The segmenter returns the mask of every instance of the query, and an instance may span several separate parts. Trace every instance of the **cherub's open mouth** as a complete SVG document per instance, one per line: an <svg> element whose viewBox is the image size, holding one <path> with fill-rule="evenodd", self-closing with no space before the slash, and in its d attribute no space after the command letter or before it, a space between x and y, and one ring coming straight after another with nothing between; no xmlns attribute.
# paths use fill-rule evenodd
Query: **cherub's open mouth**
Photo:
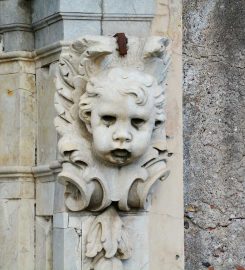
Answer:
<svg viewBox="0 0 245 270"><path fill-rule="evenodd" d="M116 150L112 150L111 153L112 155L116 160L125 161L131 157L131 153L128 150L124 149L114 149Z"/></svg>

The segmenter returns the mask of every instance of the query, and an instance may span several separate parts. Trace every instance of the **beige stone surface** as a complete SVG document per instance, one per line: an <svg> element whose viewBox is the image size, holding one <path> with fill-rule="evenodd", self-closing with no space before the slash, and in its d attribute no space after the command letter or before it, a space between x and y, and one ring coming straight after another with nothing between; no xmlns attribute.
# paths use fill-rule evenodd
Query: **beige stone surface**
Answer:
<svg viewBox="0 0 245 270"><path fill-rule="evenodd" d="M54 207L54 197L55 187L55 183L54 181L46 182L42 183L42 182L37 181L36 186L36 215L47 216L52 216L54 212L53 205Z"/></svg>
<svg viewBox="0 0 245 270"><path fill-rule="evenodd" d="M34 203L34 199L24 199L10 200L0 199L0 240L1 238L0 247L0 270L7 270L5 269L14 270L12 269L20 270L24 269L27 270L34 270Z"/></svg>
<svg viewBox="0 0 245 270"><path fill-rule="evenodd" d="M53 120L56 114L53 104L54 102L54 96L55 88L54 81L57 64L53 63L48 67L38 68L36 71L37 98L37 119L38 123L37 130L37 164L40 165L48 164L56 159L56 147L54 147L57 143L57 136L53 122Z"/></svg>
<svg viewBox="0 0 245 270"><path fill-rule="evenodd" d="M34 73L35 67L34 63L30 59L31 54L19 52L5 53L0 54L0 152L0 250L0 269L17 270L34 270L34 202L35 191L34 184L34 179L30 169L35 163L35 127L36 123L35 114L35 77Z"/></svg>
<svg viewBox="0 0 245 270"><path fill-rule="evenodd" d="M1 57L1 53L0 55L0 67L1 65L0 71L0 75L3 75L16 73L20 73L35 74L35 68L34 59L30 58L28 58L24 61L23 61L19 59L20 57L15 57L17 58L16 61L14 55L9 55L12 56L8 59ZM32 56L30 55L29 55L30 57ZM16 55L17 56L17 52Z"/></svg>
<svg viewBox="0 0 245 270"><path fill-rule="evenodd" d="M0 138L1 136L0 145L0 165L34 165L35 155L35 80L35 76L31 73L26 73L22 72L12 73L6 74L0 74ZM2 63L0 63L0 71L1 69ZM28 69L30 68L28 63Z"/></svg>
<svg viewBox="0 0 245 270"><path fill-rule="evenodd" d="M167 146L168 152L172 153L168 163L168 167L171 172L167 180L159 186L155 194L153 195L152 206L150 213L150 233L151 245L150 247L151 269L171 270L184 269L184 257L183 198L183 174L182 125L182 46L182 37L181 18L182 10L181 1L177 0L156 0L157 4L157 14L153 21L152 28L152 34L168 36L171 40L171 62L170 71L168 77L168 83L166 95L166 107L167 113L166 124Z"/></svg>
<svg viewBox="0 0 245 270"><path fill-rule="evenodd" d="M13 181L12 180L8 181L0 179L0 199L15 199L26 198L24 199L34 198L35 190L34 186L33 179L29 180L29 181L25 179L17 179Z"/></svg>

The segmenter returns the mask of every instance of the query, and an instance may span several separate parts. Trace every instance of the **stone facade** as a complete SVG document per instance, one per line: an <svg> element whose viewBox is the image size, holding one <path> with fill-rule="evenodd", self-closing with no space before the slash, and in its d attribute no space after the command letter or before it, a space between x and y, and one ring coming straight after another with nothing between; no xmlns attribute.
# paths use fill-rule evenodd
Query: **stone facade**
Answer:
<svg viewBox="0 0 245 270"><path fill-rule="evenodd" d="M244 40L245 28L245 4L244 0L227 1L217 0L213 1L204 0L196 1L184 1L183 17L184 23L184 104L185 184L185 213L186 217L185 226L186 244L185 242L186 270L201 269L214 269L221 270L244 269L245 265L245 231L244 168L244 117L245 113L244 92L245 77L244 66L245 44Z"/></svg>
<svg viewBox="0 0 245 270"><path fill-rule="evenodd" d="M124 261L125 270L135 270L135 266L145 269L183 269L183 215L182 170L181 65L181 2L177 0L171 1L156 1L86 0L65 1L61 0L49 1L42 0L24 1L9 0L0 2L0 32L1 36L0 71L0 108L1 112L0 147L0 238L4 240L0 244L0 270L22 269L59 270L81 269L81 257L85 253L83 235L88 229L89 224L83 221L84 217L75 213L67 214L64 199L65 186L57 181L57 174L61 172L60 155L57 150L57 135L53 121L55 116L54 99L55 88L54 80L57 69L57 63L61 53L66 53L72 41L87 34L108 36L123 31L128 35L142 37L153 35L169 36L172 40L171 49L172 59L166 92L166 146L169 153L168 169L172 172L166 181L161 184L152 197L152 206L149 212L122 214L122 219L131 232L135 250L132 256L133 260Z"/></svg>

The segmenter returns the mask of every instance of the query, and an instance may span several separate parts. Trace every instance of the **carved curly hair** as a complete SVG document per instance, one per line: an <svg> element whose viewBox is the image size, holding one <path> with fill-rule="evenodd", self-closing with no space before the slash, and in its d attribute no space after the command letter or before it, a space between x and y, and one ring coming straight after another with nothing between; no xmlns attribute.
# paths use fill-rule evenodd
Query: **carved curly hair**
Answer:
<svg viewBox="0 0 245 270"><path fill-rule="evenodd" d="M155 127L164 122L165 118L164 113L164 95L163 90L157 83L152 76L140 71L134 69L126 68L113 68L100 73L95 77L91 78L87 84L86 88L86 92L81 96L79 104L79 116L82 121L87 124L90 124L91 118L91 112L93 109L94 101L101 96L106 94L106 91L118 91L122 95L130 95L135 97L135 103L140 106L144 106L147 102L149 93L149 91L154 91L156 114Z"/></svg>

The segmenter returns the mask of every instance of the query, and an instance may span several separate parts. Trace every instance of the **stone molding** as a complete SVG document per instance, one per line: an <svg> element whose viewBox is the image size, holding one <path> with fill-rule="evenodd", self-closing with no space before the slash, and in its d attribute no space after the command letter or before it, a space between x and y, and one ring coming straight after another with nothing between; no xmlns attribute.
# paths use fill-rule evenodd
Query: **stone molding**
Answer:
<svg viewBox="0 0 245 270"><path fill-rule="evenodd" d="M49 62L49 59L54 56L58 61L59 57L59 54L64 50L70 46L71 42L65 41L58 41L60 42L51 43L53 44L35 50L31 52L23 51L3 52L0 53L0 63L12 62L17 61L37 62L40 60L46 60L45 63L49 63L53 62L55 60L53 59Z"/></svg>
<svg viewBox="0 0 245 270"><path fill-rule="evenodd" d="M35 31L39 30L48 26L61 20L101 20L102 16L101 13L92 13L74 12L59 12L52 15L45 17L45 18L33 23L32 26L34 30Z"/></svg>
<svg viewBox="0 0 245 270"><path fill-rule="evenodd" d="M116 13L112 14L107 14L103 15L103 20L106 21L152 21L154 17L154 15L152 14L127 14Z"/></svg>
<svg viewBox="0 0 245 270"><path fill-rule="evenodd" d="M32 26L33 30L36 31L46 27L61 20L97 20L102 21L100 20L111 21L149 21L153 20L154 16L154 14L129 14L115 13L107 14L95 13L73 12L59 12L33 23Z"/></svg>
<svg viewBox="0 0 245 270"><path fill-rule="evenodd" d="M32 167L30 166L0 166L0 179L2 178L7 179L5 178L10 178L17 179L18 181L18 177L27 177L29 178L33 176L32 169Z"/></svg>
<svg viewBox="0 0 245 270"><path fill-rule="evenodd" d="M59 54L64 50L70 46L71 42L67 41L61 41L53 43L50 45L48 45L34 51L35 53L35 61L39 60L48 58L53 56L57 56L57 61L59 58Z"/></svg>
<svg viewBox="0 0 245 270"><path fill-rule="evenodd" d="M33 30L32 26L30 24L24 23L13 23L9 24L6 24L0 25L0 33L2 33L14 31L19 31L32 32Z"/></svg>
<svg viewBox="0 0 245 270"><path fill-rule="evenodd" d="M33 167L32 166L32 170L33 176L41 182L50 182L50 176L54 176L58 174L61 170L61 164L57 161L53 161L55 162L52 162L48 165L41 165ZM55 181L55 178L53 178L53 181Z"/></svg>
<svg viewBox="0 0 245 270"><path fill-rule="evenodd" d="M0 181L1 183L1 179L7 179L5 178L16 180L18 181L18 177L34 178L40 180L40 182L46 182L46 177L57 174L61 171L61 164L57 161L53 161L55 162L52 162L48 165L28 166L0 166Z"/></svg>
<svg viewBox="0 0 245 270"><path fill-rule="evenodd" d="M0 63L8 62L19 61L34 61L35 59L35 52L19 51L15 51L11 52L1 52L0 55Z"/></svg>

